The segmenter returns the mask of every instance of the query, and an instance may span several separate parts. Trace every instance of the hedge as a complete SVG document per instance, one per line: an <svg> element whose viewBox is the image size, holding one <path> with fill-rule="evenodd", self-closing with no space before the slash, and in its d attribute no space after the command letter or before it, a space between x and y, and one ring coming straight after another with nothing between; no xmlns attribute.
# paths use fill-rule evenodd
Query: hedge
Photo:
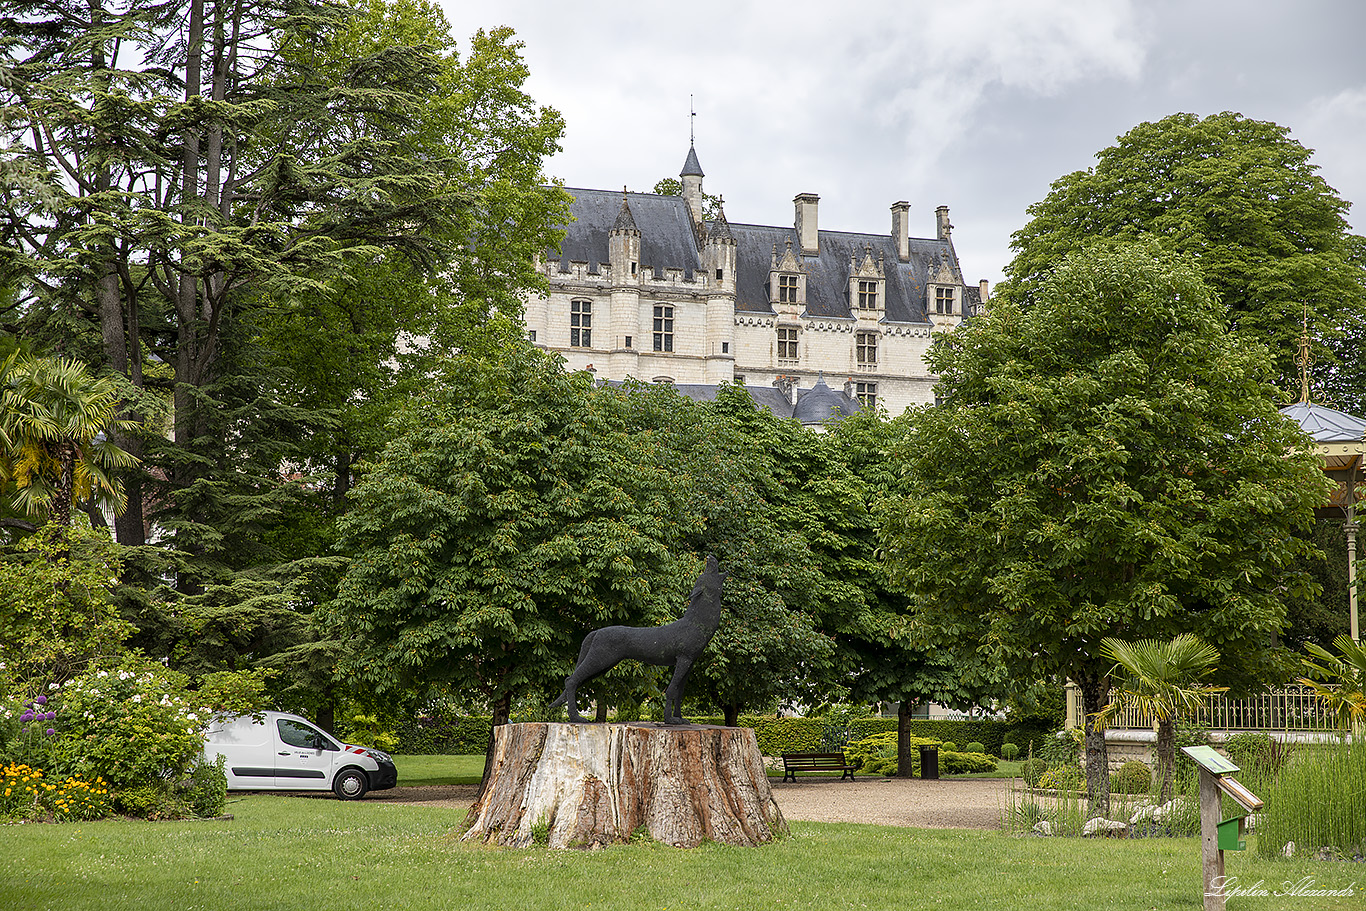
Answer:
<svg viewBox="0 0 1366 911"><path fill-rule="evenodd" d="M419 717L397 731L399 742L395 752L402 754L481 754L485 752L490 732L491 720L488 716L466 716L447 719ZM1043 727L992 720L941 720L913 719L910 723L911 734L917 737L958 743L977 742L983 744L988 754L999 755L1001 744L1008 741L1020 745L1022 754L1027 756L1029 741L1035 740L1041 743L1047 732ZM755 729L761 753L775 757L785 752L825 752L826 719L740 715L737 725ZM871 716L853 719L849 724L849 741L855 741L872 735L897 731L897 718ZM724 720L719 716L693 719L699 723L721 725Z"/></svg>

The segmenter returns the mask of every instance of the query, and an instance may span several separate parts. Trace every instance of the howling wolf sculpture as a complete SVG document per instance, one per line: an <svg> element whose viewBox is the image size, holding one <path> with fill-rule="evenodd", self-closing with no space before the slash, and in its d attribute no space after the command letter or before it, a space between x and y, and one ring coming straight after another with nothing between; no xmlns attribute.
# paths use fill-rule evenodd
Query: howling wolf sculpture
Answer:
<svg viewBox="0 0 1366 911"><path fill-rule="evenodd" d="M684 687L690 669L712 638L720 619L722 587L727 574L719 572L716 557L708 555L704 571L697 578L684 615L678 620L660 627L639 627L611 626L592 631L583 640L576 666L567 679L563 692L548 708L567 705L570 722L580 722L589 720L579 714L576 703L576 690L581 684L604 673L622 660L633 659L652 665L673 665L674 673L664 695L665 724L677 725L689 723L680 716Z"/></svg>

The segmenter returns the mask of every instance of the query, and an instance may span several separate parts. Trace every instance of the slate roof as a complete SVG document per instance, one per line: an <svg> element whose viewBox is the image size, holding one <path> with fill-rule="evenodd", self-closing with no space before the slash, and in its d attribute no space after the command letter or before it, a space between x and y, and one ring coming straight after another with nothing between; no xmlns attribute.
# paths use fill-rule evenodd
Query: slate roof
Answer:
<svg viewBox="0 0 1366 911"><path fill-rule="evenodd" d="M886 283L884 315L887 321L927 323L925 286L944 262L954 276L961 276L950 242L934 239L910 238L910 262L898 262L895 239L889 233L881 235L821 230L819 234L819 255L801 257L807 273L806 314L815 318L851 318L849 287L851 251L861 263L866 245L883 258ZM682 269L686 281L701 264L687 204L681 197L633 193L625 194L632 219L641 235L641 266L661 278L665 269ZM715 227L736 239L738 261L736 312L772 314L768 287L772 253L775 244L781 257L790 240L796 253L800 248L795 228L720 222ZM570 262L587 262L594 273L608 262L608 234L624 208L622 192L571 188L573 222L567 226L559 258L562 271L568 271ZM976 286L967 286L961 303L970 308L981 296Z"/></svg>
<svg viewBox="0 0 1366 911"><path fill-rule="evenodd" d="M661 277L666 268L683 268L685 279L690 279L693 271L700 268L700 259L687 206L682 197L628 192L626 198L634 223L641 234L641 268L653 268L655 275ZM562 271L568 271L570 262L587 262L594 273L609 262L608 235L622 209L623 192L572 188L567 191L575 198L570 210L575 220L567 225L559 259Z"/></svg>
<svg viewBox="0 0 1366 911"><path fill-rule="evenodd" d="M690 146L689 152L679 176L705 176L702 170L694 147Z"/></svg>
<svg viewBox="0 0 1366 911"><path fill-rule="evenodd" d="M926 323L925 290L929 277L937 272L941 261L947 261L953 274L959 274L949 243L943 241L911 238L909 263L899 263L893 236L820 230L818 255L800 257L807 270L806 313L815 318L852 318L849 288L851 251L861 264L866 246L871 248L875 261L880 254L884 263L885 290L884 313L888 321ZM790 240L795 254L801 249L795 228L730 224L730 229L737 242L737 312L773 313L768 286L774 245L782 257Z"/></svg>
<svg viewBox="0 0 1366 911"><path fill-rule="evenodd" d="M826 385L822 377L813 389L798 391L795 407L775 386L744 386L757 407L763 407L779 418L794 418L806 425L832 423L861 410L858 400ZM716 399L720 386L707 384L674 384L673 388L680 394L694 401L709 402ZM606 381L611 386L623 385L618 381Z"/></svg>

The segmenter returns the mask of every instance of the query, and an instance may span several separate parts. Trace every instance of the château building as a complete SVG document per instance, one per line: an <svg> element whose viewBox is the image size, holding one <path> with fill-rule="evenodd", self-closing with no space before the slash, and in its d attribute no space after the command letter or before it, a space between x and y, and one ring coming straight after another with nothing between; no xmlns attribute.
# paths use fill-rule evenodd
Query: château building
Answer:
<svg viewBox="0 0 1366 911"><path fill-rule="evenodd" d="M800 416L800 404L818 387L823 408L879 405L895 415L911 405L934 402L935 379L923 360L934 334L954 328L984 303L988 285L965 285L952 240L948 207L935 210L933 237L911 237L911 205L903 200L892 204L889 230L877 234L820 229L818 195L797 194L790 226L729 223L720 204L704 218L703 171L691 146L681 173L680 196L571 188L573 217L560 249L540 263L549 282L549 294L526 302L526 323L532 342L563 355L570 369L591 369L603 381L637 380L672 383L689 392L730 382L744 382L759 403L788 416Z"/></svg>

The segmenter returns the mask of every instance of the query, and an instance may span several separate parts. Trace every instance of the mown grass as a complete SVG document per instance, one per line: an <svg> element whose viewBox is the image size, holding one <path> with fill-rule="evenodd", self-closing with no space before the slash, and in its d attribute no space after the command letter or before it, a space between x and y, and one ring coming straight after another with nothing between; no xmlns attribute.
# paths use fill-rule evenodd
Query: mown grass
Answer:
<svg viewBox="0 0 1366 911"><path fill-rule="evenodd" d="M158 823L109 820L94 823L0 826L0 908L64 911L135 909L277 909L379 907L390 909L470 909L474 911L621 909L963 908L986 909L1200 909L1200 849L1196 839L1095 840L1019 838L995 832L907 829L847 824L793 823L791 836L757 849L711 845L684 851L646 842L596 851L511 850L465 845L454 837L464 811L250 794L230 801L231 821ZM1321 889L1366 883L1359 865L1261 859L1249 852L1228 855L1228 872L1245 884L1313 878ZM1295 909L1360 908L1362 887L1353 898L1291 898ZM1230 899L1229 908L1289 907L1275 899Z"/></svg>
<svg viewBox="0 0 1366 911"><path fill-rule="evenodd" d="M479 755L397 755L393 756L398 775L398 786L416 786L478 784L481 780L485 756Z"/></svg>

